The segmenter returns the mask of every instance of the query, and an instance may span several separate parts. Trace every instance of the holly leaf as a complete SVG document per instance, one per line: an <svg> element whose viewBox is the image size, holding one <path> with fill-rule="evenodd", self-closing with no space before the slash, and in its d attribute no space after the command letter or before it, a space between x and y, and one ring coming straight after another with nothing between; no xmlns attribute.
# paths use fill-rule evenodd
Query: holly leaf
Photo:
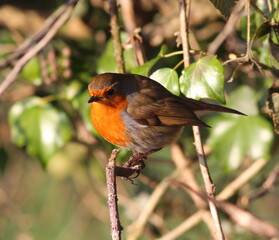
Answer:
<svg viewBox="0 0 279 240"><path fill-rule="evenodd" d="M43 99L36 97L31 97L13 105L9 113L9 121L11 128L12 141L17 145L21 147L26 147L27 151L30 155L39 159L43 166L46 165L50 157L54 155L71 137L73 133L68 117L65 113L55 108L50 104L43 101Z"/></svg>
<svg viewBox="0 0 279 240"><path fill-rule="evenodd" d="M214 100L218 101L223 104L225 104L224 90L224 71L223 67L219 61L215 57L211 56L207 56L202 58L198 61L190 65L182 71L182 74L179 79L181 92L186 96L190 98L197 99L210 98Z"/></svg>
<svg viewBox="0 0 279 240"><path fill-rule="evenodd" d="M170 68L162 68L155 71L155 72L151 74L150 78L160 83L161 84L171 92L176 95L179 96L180 92L179 87L179 82L178 75L176 71Z"/></svg>

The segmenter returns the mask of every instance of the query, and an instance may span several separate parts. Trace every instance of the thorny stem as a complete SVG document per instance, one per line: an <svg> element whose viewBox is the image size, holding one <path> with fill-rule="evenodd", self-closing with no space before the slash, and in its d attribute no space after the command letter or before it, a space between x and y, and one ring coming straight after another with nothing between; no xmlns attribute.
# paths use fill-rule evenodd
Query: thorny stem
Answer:
<svg viewBox="0 0 279 240"><path fill-rule="evenodd" d="M202 175L205 185L207 194L212 198L214 198L214 185L212 182L205 158L204 153L203 147L200 135L199 127L195 126L194 125L193 130L195 141L196 149L198 156L200 166ZM189 22L185 13L189 13L189 7L191 1L187 0L187 7L184 0L179 0L180 12L180 31L182 42L184 62L184 67L188 67L190 63L189 52L188 33L189 31L187 22ZM212 217L215 224L216 231L213 235L215 239L222 240L224 239L224 235L215 203L212 201L208 201Z"/></svg>

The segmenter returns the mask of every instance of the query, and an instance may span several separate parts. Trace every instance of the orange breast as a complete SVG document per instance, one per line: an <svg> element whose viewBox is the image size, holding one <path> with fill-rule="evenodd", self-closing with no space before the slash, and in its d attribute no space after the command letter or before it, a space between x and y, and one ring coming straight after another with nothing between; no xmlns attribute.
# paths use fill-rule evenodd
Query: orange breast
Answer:
<svg viewBox="0 0 279 240"><path fill-rule="evenodd" d="M103 138L115 145L119 146L126 147L128 142L131 140L125 133L126 131L121 115L122 110L126 107L128 103L127 100L123 100L119 98L112 102L116 103L113 105L109 104L105 104L101 102L95 102L91 104L91 108L90 113L92 122L95 128Z"/></svg>

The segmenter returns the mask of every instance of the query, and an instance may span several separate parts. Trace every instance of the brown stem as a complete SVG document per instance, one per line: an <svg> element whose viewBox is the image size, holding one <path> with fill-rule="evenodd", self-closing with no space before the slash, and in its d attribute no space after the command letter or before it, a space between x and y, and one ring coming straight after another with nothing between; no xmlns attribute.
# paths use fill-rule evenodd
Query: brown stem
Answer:
<svg viewBox="0 0 279 240"><path fill-rule="evenodd" d="M200 134L199 127L195 126L194 125L193 130L195 141L196 149L198 156L200 166L202 175L205 185L207 193L210 197L214 198L214 186L210 177L209 171L206 162L203 147L201 140ZM184 67L188 67L190 63L189 52L188 33L189 31L187 21L187 17L186 12L188 14L190 5L190 1L187 1L188 4L186 6L185 0L179 0L180 12L180 31L182 42L184 61ZM224 239L224 235L215 203L215 202L209 200L209 205L214 224L215 224L215 231L213 235L215 239L222 240Z"/></svg>
<svg viewBox="0 0 279 240"><path fill-rule="evenodd" d="M114 50L114 54L116 58L116 61L119 74L120 73L124 73L125 71L124 63L123 50L121 43L119 26L118 23L118 17L117 4L116 0L108 0L109 7L110 21L111 31L113 42Z"/></svg>
<svg viewBox="0 0 279 240"><path fill-rule="evenodd" d="M214 199L215 195L215 187L210 176L210 174L205 157L202 143L200 133L199 127L195 126L193 126L193 130L194 136L195 141L196 151L198 155L199 163L203 179L208 196ZM216 205L214 201L208 201L211 213L215 226L216 230L215 235L214 233L216 239L221 240L225 239L224 236L222 228L217 209Z"/></svg>
<svg viewBox="0 0 279 240"><path fill-rule="evenodd" d="M120 0L122 12L123 21L126 29L130 36L130 42L133 44L135 56L137 61L138 65L143 65L146 61L142 45L142 40L140 36L140 34L137 30L141 31L140 30L137 26L135 18L135 12L133 6L133 0Z"/></svg>
<svg viewBox="0 0 279 240"><path fill-rule="evenodd" d="M115 160L119 151L118 149L114 149L111 154L109 161L106 168L106 180L108 196L108 204L109 208L110 222L112 239L115 240L120 240L121 238L121 230L123 229L120 222L119 217L117 201L118 201L117 195L116 180L116 167Z"/></svg>

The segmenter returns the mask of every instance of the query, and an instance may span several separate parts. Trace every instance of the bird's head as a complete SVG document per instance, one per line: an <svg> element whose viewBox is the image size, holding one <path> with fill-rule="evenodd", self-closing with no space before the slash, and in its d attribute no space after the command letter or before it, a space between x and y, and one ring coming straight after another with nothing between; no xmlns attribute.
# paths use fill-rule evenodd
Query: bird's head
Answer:
<svg viewBox="0 0 279 240"><path fill-rule="evenodd" d="M125 94L123 92L121 86L121 81L118 79L116 74L110 73L106 73L98 75L92 79L88 86L88 89L91 97L88 101L88 103L92 103L97 102L108 105L114 106L126 100Z"/></svg>

